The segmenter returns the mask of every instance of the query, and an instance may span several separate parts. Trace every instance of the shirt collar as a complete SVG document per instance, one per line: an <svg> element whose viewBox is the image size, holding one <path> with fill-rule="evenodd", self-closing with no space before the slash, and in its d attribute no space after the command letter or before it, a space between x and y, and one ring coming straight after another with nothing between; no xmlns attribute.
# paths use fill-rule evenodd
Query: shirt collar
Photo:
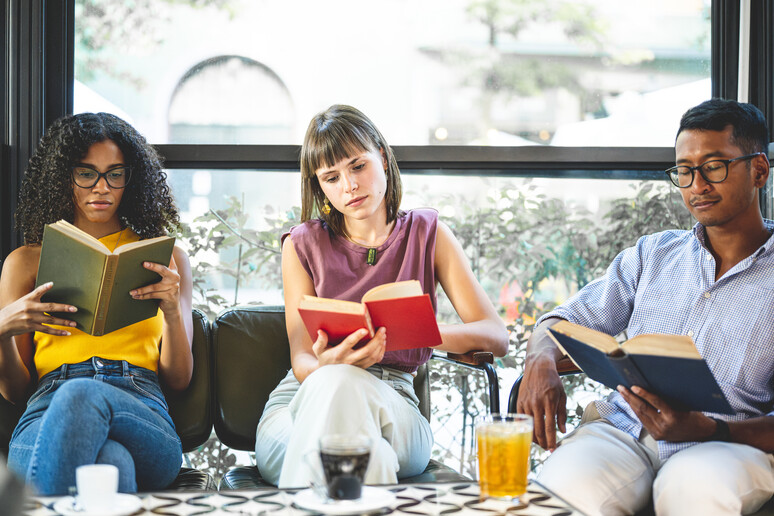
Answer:
<svg viewBox="0 0 774 516"><path fill-rule="evenodd" d="M757 257L771 250L774 246L774 221L767 219L763 219L764 225L771 235L767 240L753 255L753 256ZM692 229L694 235L702 247L706 248L706 228L701 223L697 222Z"/></svg>

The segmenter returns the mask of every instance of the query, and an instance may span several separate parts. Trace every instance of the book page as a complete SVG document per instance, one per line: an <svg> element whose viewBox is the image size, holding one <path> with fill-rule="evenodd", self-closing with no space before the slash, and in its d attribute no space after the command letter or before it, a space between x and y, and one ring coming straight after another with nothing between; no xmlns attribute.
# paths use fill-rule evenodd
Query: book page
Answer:
<svg viewBox="0 0 774 516"><path fill-rule="evenodd" d="M97 239L73 225L65 220L61 220L49 225L53 228L84 244L90 247L106 254L110 254L110 250L101 242Z"/></svg>
<svg viewBox="0 0 774 516"><path fill-rule="evenodd" d="M155 244L155 243L171 239L174 237L166 236L162 236L149 239L132 242L121 245L114 251L114 254L119 254L122 252L126 252L142 247Z"/></svg>
<svg viewBox="0 0 774 516"><path fill-rule="evenodd" d="M619 345L614 337L604 333L572 323L566 320L562 320L551 327L551 330L561 333L580 341L601 351L607 353L613 353L619 349Z"/></svg>
<svg viewBox="0 0 774 516"><path fill-rule="evenodd" d="M650 334L643 334L629 339L622 347L628 352L634 354L668 356L681 358L698 359L702 359L691 337L684 335Z"/></svg>
<svg viewBox="0 0 774 516"><path fill-rule="evenodd" d="M366 292L362 298L363 302L380 300L420 296L425 293L422 291L421 284L416 280L403 281L384 284L373 288Z"/></svg>
<svg viewBox="0 0 774 516"><path fill-rule="evenodd" d="M305 295L301 300L299 304L299 308L311 310L343 313L362 314L365 312L365 306L359 303L349 301L321 298Z"/></svg>

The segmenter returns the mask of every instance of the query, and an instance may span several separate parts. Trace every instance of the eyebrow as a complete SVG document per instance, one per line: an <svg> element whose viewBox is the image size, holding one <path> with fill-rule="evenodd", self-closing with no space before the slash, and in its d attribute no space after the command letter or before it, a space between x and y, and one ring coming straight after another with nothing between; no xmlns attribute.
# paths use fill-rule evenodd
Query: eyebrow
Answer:
<svg viewBox="0 0 774 516"><path fill-rule="evenodd" d="M723 153L719 151L714 151L703 155L703 159L699 165L716 158L723 158ZM687 159L679 159L681 160L676 160L676 164L683 164L691 161Z"/></svg>
<svg viewBox="0 0 774 516"><path fill-rule="evenodd" d="M337 172L336 169L328 169L319 174L318 177L321 178L327 175ZM349 166L353 164L363 157L364 153L355 157L348 162L347 162L345 166Z"/></svg>
<svg viewBox="0 0 774 516"><path fill-rule="evenodd" d="M91 164L81 162L77 162L74 166L79 167L84 167L99 171L97 167ZM118 163L114 164L108 165L107 169L108 171L113 169L115 168L124 167L128 166L124 163Z"/></svg>

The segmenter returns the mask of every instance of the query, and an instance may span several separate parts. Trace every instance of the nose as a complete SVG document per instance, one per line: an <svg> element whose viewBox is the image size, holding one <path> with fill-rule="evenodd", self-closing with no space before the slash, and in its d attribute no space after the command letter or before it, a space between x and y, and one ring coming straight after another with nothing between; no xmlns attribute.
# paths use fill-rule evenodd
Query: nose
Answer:
<svg viewBox="0 0 774 516"><path fill-rule="evenodd" d="M711 183L707 182L697 169L694 173L693 183L690 188L692 192L697 194L701 194L705 193L711 189Z"/></svg>
<svg viewBox="0 0 774 516"><path fill-rule="evenodd" d="M105 193L109 191L109 186L108 186L106 177L103 176L98 179L97 183L93 186L92 190L96 192L103 193Z"/></svg>
<svg viewBox="0 0 774 516"><path fill-rule="evenodd" d="M345 192L355 191L358 187L358 186L355 180L354 176L348 173L343 173L341 177L342 177L342 181L343 187Z"/></svg>

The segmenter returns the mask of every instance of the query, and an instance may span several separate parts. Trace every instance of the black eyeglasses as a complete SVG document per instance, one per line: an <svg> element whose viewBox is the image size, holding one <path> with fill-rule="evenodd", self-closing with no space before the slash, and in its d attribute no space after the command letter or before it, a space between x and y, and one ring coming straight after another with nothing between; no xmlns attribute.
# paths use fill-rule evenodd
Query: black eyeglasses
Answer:
<svg viewBox="0 0 774 516"><path fill-rule="evenodd" d="M679 188L688 188L693 184L695 173L698 170L704 180L709 183L722 183L728 176L729 165L734 162L742 160L748 160L763 154L759 152L731 159L713 159L694 167L685 166L681 165L670 168L665 171L672 183Z"/></svg>
<svg viewBox="0 0 774 516"><path fill-rule="evenodd" d="M72 168L72 177L75 184L82 188L92 188L104 177L109 187L116 189L121 189L127 186L130 178L130 169L125 166L119 166L102 173L90 166L84 165L78 165Z"/></svg>

